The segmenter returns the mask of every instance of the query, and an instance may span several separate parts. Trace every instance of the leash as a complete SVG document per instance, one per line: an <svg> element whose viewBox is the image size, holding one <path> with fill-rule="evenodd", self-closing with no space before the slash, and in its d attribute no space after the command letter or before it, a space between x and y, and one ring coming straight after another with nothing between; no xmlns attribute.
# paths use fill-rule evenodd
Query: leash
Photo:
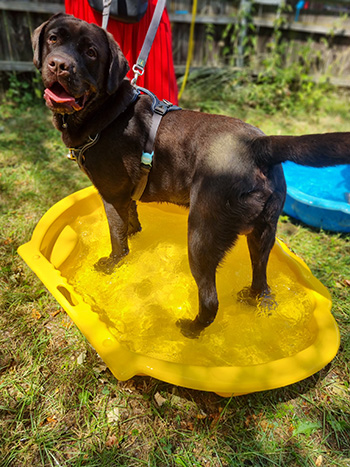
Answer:
<svg viewBox="0 0 350 467"><path fill-rule="evenodd" d="M147 31L146 36L137 60L132 69L134 73L134 77L132 81L131 81L133 85L137 85L136 84L138 77L143 75L145 66L156 34L166 5L166 0L158 0L153 14L152 19ZM108 23L110 14L110 9L112 0L103 0L102 25L103 29L107 30Z"/></svg>
<svg viewBox="0 0 350 467"><path fill-rule="evenodd" d="M166 0L158 0L156 7L153 14L151 22L147 31L145 39L136 63L132 69L135 74L131 84L137 85L136 84L138 77L143 75L145 66L157 31L159 26L162 15L166 5Z"/></svg>
<svg viewBox="0 0 350 467"><path fill-rule="evenodd" d="M103 4L102 21L102 28L106 30L107 30L108 20L109 22L110 10L112 0L103 0Z"/></svg>

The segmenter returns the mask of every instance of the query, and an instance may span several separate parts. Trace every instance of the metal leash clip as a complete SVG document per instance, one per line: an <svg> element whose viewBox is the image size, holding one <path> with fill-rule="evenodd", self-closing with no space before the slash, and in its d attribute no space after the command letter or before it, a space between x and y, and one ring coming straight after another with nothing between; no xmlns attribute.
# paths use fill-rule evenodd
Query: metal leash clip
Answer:
<svg viewBox="0 0 350 467"><path fill-rule="evenodd" d="M132 69L132 70L134 73L134 77L131 82L132 85L136 85L137 80L140 75L141 77L144 73L144 68L136 64L135 64Z"/></svg>

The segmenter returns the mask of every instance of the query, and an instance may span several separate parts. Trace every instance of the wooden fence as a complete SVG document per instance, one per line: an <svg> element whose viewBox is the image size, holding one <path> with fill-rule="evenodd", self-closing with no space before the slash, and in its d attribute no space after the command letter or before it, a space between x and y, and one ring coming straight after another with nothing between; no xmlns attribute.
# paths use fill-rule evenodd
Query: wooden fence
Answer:
<svg viewBox="0 0 350 467"><path fill-rule="evenodd" d="M315 73L323 73L332 65L332 77L334 81L344 85L350 84L349 76L350 60L350 19L343 15L350 14L350 0L344 1L329 0L325 1L307 2L309 8L300 11L296 9L298 2L294 0L287 0L290 11L280 13L279 6L285 0L263 0L252 2L248 0L198 0L192 67L209 66L222 66L228 63L228 57L235 52L229 49L230 28L238 21L240 9L244 3L253 5L251 12L254 31L247 31L257 36L256 47L256 54L263 56L266 51L266 45L269 41L277 18L279 18L280 25L284 38L288 40L291 48L290 55L297 57L299 47L311 37L314 49L320 52ZM47 2L32 0L0 0L0 72L33 71L30 37L35 28L52 14L64 10L64 0L51 0ZM186 63L189 32L191 20L192 0L168 0L167 6L173 28L173 49L175 65L180 72Z"/></svg>

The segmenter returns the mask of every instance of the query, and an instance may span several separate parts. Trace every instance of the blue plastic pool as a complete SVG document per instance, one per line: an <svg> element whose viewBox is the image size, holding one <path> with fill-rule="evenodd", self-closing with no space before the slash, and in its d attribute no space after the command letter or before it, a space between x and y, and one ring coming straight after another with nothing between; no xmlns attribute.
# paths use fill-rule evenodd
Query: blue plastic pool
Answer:
<svg viewBox="0 0 350 467"><path fill-rule="evenodd" d="M339 232L350 232L350 165L342 165L334 167L318 168L307 167L295 164L291 162L285 162L283 166L287 184L287 196L284 208L285 213L311 226Z"/></svg>

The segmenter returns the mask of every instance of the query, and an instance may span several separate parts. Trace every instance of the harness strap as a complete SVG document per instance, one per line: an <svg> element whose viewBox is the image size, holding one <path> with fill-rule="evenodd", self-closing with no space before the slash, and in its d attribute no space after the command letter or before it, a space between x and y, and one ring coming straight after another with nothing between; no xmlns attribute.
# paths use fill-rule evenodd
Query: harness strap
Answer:
<svg viewBox="0 0 350 467"><path fill-rule="evenodd" d="M132 194L132 199L136 201L140 199L145 189L147 184L150 171L152 167L154 152L154 144L158 129L160 123L163 116L166 112L162 113L154 113L148 138L146 145L141 157L141 176L137 185L134 190Z"/></svg>
<svg viewBox="0 0 350 467"><path fill-rule="evenodd" d="M145 146L144 150L141 157L141 170L140 168L141 175L139 181L132 194L132 199L136 201L140 199L146 187L150 171L152 167L155 142L159 126L164 115L170 111L179 110L182 109L166 100L160 101L153 93L146 89L137 86L137 90L146 94L152 98L152 109L153 113L151 126Z"/></svg>

